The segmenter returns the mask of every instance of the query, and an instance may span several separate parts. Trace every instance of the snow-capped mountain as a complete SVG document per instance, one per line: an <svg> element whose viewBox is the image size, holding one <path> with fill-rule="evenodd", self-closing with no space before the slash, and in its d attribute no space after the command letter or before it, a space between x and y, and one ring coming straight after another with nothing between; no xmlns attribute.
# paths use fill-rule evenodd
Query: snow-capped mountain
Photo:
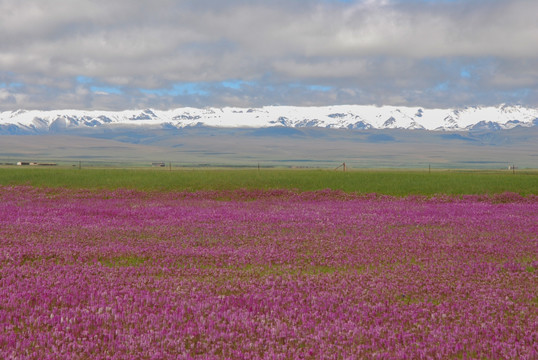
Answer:
<svg viewBox="0 0 538 360"><path fill-rule="evenodd" d="M258 108L179 108L165 111L155 110L99 111L69 110L47 111L26 111L22 110L0 113L0 133L42 133L67 131L71 129L127 126L169 128L177 129L186 127L201 126L231 128L296 127L314 127L348 129L413 129L436 130L494 130L509 129L518 126L529 127L538 126L538 109L504 105L496 107L470 107L459 109L431 109L416 107L410 107L346 105L317 107L269 106Z"/></svg>

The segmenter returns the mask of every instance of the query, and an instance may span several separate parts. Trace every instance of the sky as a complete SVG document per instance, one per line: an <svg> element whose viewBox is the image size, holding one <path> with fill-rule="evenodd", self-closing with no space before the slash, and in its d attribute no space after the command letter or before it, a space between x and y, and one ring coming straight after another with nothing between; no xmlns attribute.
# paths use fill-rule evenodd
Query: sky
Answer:
<svg viewBox="0 0 538 360"><path fill-rule="evenodd" d="M166 109L189 106L195 107L222 106L254 107L270 105L324 106L344 104L414 106L437 108L514 104L538 108L538 1L532 0L135 0L0 0L0 111L23 109L84 109L117 110L141 108Z"/></svg>

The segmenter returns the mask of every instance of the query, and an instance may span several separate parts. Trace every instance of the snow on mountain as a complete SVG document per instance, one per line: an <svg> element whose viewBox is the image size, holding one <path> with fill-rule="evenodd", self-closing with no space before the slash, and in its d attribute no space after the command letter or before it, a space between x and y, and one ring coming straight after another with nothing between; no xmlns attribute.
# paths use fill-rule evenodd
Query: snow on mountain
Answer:
<svg viewBox="0 0 538 360"><path fill-rule="evenodd" d="M26 111L22 110L0 113L0 133L28 133L59 132L71 129L134 125L167 128L179 128L195 126L226 127L315 127L349 129L414 129L437 130L491 130L508 129L518 126L530 127L538 125L538 109L504 105L496 107L470 107L459 109L430 109L415 107L341 105L318 107L270 106L259 108L180 108L164 111L147 109L143 110L109 111L58 110L52 111Z"/></svg>

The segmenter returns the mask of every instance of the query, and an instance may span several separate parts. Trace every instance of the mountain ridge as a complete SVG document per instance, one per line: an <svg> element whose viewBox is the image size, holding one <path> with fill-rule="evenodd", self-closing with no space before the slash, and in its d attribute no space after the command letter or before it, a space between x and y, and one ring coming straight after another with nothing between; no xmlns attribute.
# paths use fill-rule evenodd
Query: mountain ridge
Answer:
<svg viewBox="0 0 538 360"><path fill-rule="evenodd" d="M200 126L223 128L258 128L277 127L300 128L316 127L334 129L356 129L360 130L381 129L429 130L442 131L492 131L522 127L531 127L538 126L538 109L505 105L482 107L472 107L449 109L431 109L420 107L353 105L337 105L333 106L304 107L290 106L265 106L260 108L218 107L199 108L185 107L168 110L157 110L153 109L113 111L89 110L28 110L6 111L0 113L0 134L33 134L66 132L72 129L83 129L130 126L139 127L151 127L163 129L177 129Z"/></svg>

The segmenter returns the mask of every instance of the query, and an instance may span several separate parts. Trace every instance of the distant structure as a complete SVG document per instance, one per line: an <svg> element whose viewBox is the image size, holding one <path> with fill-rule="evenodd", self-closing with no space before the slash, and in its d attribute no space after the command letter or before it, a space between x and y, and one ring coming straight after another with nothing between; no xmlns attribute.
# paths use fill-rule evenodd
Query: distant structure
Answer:
<svg viewBox="0 0 538 360"><path fill-rule="evenodd" d="M164 167L166 166L164 162L153 162L152 165L152 167Z"/></svg>
<svg viewBox="0 0 538 360"><path fill-rule="evenodd" d="M15 164L18 166L57 166L57 164L55 163L46 163L28 162L20 161Z"/></svg>

